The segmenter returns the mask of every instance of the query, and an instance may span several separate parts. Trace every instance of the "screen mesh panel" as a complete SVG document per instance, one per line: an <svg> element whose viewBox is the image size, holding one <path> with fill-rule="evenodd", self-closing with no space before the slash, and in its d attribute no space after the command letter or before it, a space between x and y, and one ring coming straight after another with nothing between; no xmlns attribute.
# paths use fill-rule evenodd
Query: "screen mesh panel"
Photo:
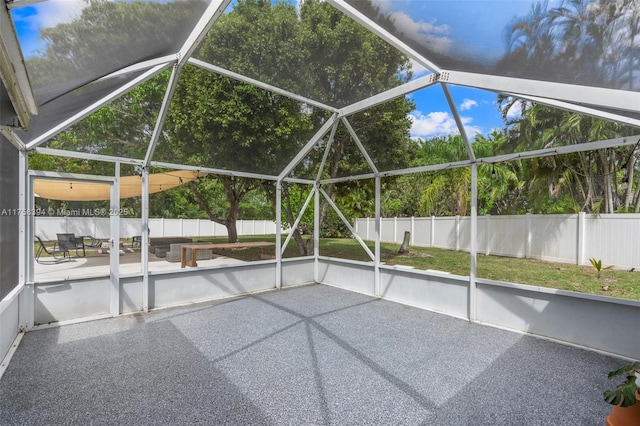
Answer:
<svg viewBox="0 0 640 426"><path fill-rule="evenodd" d="M11 11L26 59L26 65L38 104L45 105L60 96L99 78L138 62L177 53L206 9L208 1L197 0L164 2L144 1L120 2L90 2L66 0L62 2L53 1L38 3ZM36 27L28 31L24 31L25 26Z"/></svg>
<svg viewBox="0 0 640 426"><path fill-rule="evenodd" d="M589 1L575 2L501 1L455 1L433 0L420 1L394 0L376 0L368 1L346 0L349 4L442 69L473 72L532 79L638 91L640 87L640 41L638 23L638 3L633 1L619 2Z"/></svg>

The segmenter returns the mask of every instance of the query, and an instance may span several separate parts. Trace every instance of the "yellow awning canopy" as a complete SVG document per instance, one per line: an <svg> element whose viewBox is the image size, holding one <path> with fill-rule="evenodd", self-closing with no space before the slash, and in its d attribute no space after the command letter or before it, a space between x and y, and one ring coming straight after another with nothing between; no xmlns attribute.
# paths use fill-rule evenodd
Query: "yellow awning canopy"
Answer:
<svg viewBox="0 0 640 426"><path fill-rule="evenodd" d="M34 183L35 196L52 200L75 201L98 201L110 199L110 184L106 183L53 179L36 179ZM149 174L149 193L157 193L189 182L205 174L205 173L182 170L168 172ZM140 176L120 176L120 198L140 197L142 189L142 180Z"/></svg>

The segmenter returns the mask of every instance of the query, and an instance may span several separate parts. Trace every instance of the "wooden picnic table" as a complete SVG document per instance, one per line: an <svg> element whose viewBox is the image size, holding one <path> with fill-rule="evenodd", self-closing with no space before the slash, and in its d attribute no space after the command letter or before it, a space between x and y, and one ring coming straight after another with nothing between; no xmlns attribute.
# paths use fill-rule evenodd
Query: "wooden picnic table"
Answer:
<svg viewBox="0 0 640 426"><path fill-rule="evenodd" d="M264 248L272 246L276 243L260 241L258 242L216 243L194 244L185 244L181 246L181 268L185 268L186 266L197 267L196 257L197 259L197 252L203 250L231 249L261 248L261 257L265 258ZM191 253L189 261L187 261L187 251Z"/></svg>

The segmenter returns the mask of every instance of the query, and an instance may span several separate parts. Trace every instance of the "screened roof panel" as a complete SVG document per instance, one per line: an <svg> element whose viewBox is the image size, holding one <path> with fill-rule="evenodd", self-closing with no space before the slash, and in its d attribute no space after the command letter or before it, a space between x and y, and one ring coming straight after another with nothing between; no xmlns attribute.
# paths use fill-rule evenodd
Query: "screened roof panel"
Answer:
<svg viewBox="0 0 640 426"><path fill-rule="evenodd" d="M41 106L72 90L118 70L139 62L177 53L202 15L210 0L173 1L89 2L78 0L56 1L52 0L14 9L12 15L17 31L36 100Z"/></svg>
<svg viewBox="0 0 640 426"><path fill-rule="evenodd" d="M404 83L408 77L401 71L408 67L408 58L326 2L304 2L298 12L294 4L284 2L240 3L232 3L212 28L195 53L194 58L233 72L277 87L335 108L343 107Z"/></svg>
<svg viewBox="0 0 640 426"><path fill-rule="evenodd" d="M509 1L379 0L366 1L346 0L351 6L386 30L441 69L479 73L628 90L640 91L640 28L638 24L639 6L635 1L614 2L598 1L569 2Z"/></svg>
<svg viewBox="0 0 640 426"><path fill-rule="evenodd" d="M117 77L101 80L84 86L54 99L39 107L39 114L31 119L29 131L15 130L19 137L26 143L27 143L39 137L60 123L78 113L90 105L115 91L133 80L145 72L141 71L139 72L122 74Z"/></svg>

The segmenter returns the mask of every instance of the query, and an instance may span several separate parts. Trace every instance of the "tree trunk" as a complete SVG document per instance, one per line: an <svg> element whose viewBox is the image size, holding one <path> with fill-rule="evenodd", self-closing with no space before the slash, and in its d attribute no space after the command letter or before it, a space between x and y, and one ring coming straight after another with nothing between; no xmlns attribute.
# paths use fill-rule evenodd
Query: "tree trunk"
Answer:
<svg viewBox="0 0 640 426"><path fill-rule="evenodd" d="M409 253L410 233L409 231L405 231L403 241L401 246L398 252L400 254L405 254Z"/></svg>
<svg viewBox="0 0 640 426"><path fill-rule="evenodd" d="M227 229L228 237L228 242L233 243L238 242L237 227L236 225L239 213L239 204L240 200L236 198L230 201L230 206L229 211L227 217L225 221L225 225Z"/></svg>

